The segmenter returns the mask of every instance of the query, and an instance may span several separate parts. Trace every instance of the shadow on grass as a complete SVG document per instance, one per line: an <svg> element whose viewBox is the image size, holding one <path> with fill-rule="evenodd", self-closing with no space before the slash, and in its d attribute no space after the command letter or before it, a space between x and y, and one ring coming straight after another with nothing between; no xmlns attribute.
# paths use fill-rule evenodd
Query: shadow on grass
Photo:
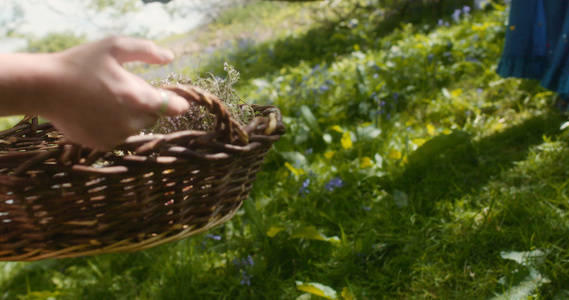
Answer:
<svg viewBox="0 0 569 300"><path fill-rule="evenodd" d="M566 184L567 165L562 162L569 156L569 149L564 149L556 157L560 162L550 156L538 165L551 170L537 173L533 179L532 174L518 175L511 171L516 162L527 160L532 148L543 143L543 136L554 137L560 134L560 126L565 118L556 112L545 112L540 116L536 116L503 131L476 141L468 139L429 156L424 156L425 160L409 163L402 174L387 184L387 190L394 196L397 189L408 196L409 204L404 210L392 204L382 213L374 213L378 217L367 226L378 231L369 243L382 243L382 251L366 251L366 264L359 269L362 276L352 280L362 280L376 276L387 276L377 296L430 290L441 299L487 299L495 293L500 294L510 286L496 284L498 278L515 274L520 266L500 257L501 251L525 251L529 249L549 249L548 266L543 265L540 271L552 280L544 293L552 297L561 289L565 289L569 274L566 270L568 257L566 236L569 232L565 218L568 205L563 190ZM485 201L491 197L498 200L487 219L477 221L475 216L460 213L461 219L456 211L472 212L468 205L478 205L477 200ZM464 198L465 207L454 207L452 202ZM435 278L441 279L442 284L432 284ZM555 186L562 187L561 192L553 190ZM476 211L483 211L479 206Z"/></svg>
<svg viewBox="0 0 569 300"><path fill-rule="evenodd" d="M417 213L428 215L432 214L436 202L443 199L457 199L485 185L495 176L499 175L502 170L511 168L514 162L523 160L527 156L529 148L542 142L544 136L551 136L559 133L562 116L552 112L548 112L542 115L527 120L519 125L513 126L502 132L483 138L479 141L468 141L430 156L423 161L409 164L402 174L392 182L392 188L405 192L409 198L409 203Z"/></svg>
<svg viewBox="0 0 569 300"><path fill-rule="evenodd" d="M389 12L388 9L382 10L375 6L353 12L335 21L323 21L317 26L307 31L302 35L290 35L286 38L259 43L254 43L245 40L236 42L234 47L218 52L216 58L203 68L215 74L224 74L222 67L226 61L240 71L243 78L257 78L275 72L286 66L296 66L302 62L307 62L311 64L328 63L355 51L355 45L364 51L381 47L379 43L382 37L389 35L402 24L410 23L420 30L431 30L436 27L439 19L449 19L455 9L459 9L466 5L471 5L471 1L460 0L420 1L413 1L409 0L404 9L400 8L394 12ZM384 17L385 13L391 15Z"/></svg>
<svg viewBox="0 0 569 300"><path fill-rule="evenodd" d="M140 285L150 278L156 278L155 273L157 269L166 273L172 272L169 266L159 262L159 258L164 257L166 253L170 253L172 246L162 245L143 251L113 253L62 259L47 259L38 261L21 263L7 262L0 262L0 266L11 277L4 277L0 282L0 299L139 299L143 291ZM16 264L16 268L11 270L10 264Z"/></svg>

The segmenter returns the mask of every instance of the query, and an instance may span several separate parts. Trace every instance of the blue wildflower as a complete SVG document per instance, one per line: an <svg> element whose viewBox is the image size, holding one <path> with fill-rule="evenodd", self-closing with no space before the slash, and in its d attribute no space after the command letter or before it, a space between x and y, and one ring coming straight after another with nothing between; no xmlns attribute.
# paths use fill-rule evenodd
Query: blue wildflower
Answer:
<svg viewBox="0 0 569 300"><path fill-rule="evenodd" d="M442 27L444 25L444 21L441 19L439 19L438 22L438 26Z"/></svg>
<svg viewBox="0 0 569 300"><path fill-rule="evenodd" d="M244 270L241 271L241 276L242 280L240 282L241 285L246 285L250 286L251 285L251 281L252 275L249 274Z"/></svg>
<svg viewBox="0 0 569 300"><path fill-rule="evenodd" d="M207 242L206 241L202 241L198 244L200 245L195 246L196 249L204 250L206 248L207 244Z"/></svg>
<svg viewBox="0 0 569 300"><path fill-rule="evenodd" d="M380 74L374 73L372 77L374 78L372 79L376 79L380 76L378 75Z"/></svg>
<svg viewBox="0 0 569 300"><path fill-rule="evenodd" d="M233 264L238 267L240 266L240 260L238 258L234 258L232 261Z"/></svg>
<svg viewBox="0 0 569 300"><path fill-rule="evenodd" d="M428 63L431 64L433 60L434 56L434 54L430 53L432 54L427 55Z"/></svg>
<svg viewBox="0 0 569 300"><path fill-rule="evenodd" d="M307 155L309 155L313 153L313 148L310 148L304 151L306 152L303 152Z"/></svg>
<svg viewBox="0 0 569 300"><path fill-rule="evenodd" d="M468 15L471 10L471 8L470 7L465 5L462 10L463 14L466 16Z"/></svg>
<svg viewBox="0 0 569 300"><path fill-rule="evenodd" d="M362 209L366 211L370 211L371 209L371 207L370 206L366 206L362 205Z"/></svg>
<svg viewBox="0 0 569 300"><path fill-rule="evenodd" d="M324 84L320 86L320 91L323 92L330 90L329 86L325 84Z"/></svg>
<svg viewBox="0 0 569 300"><path fill-rule="evenodd" d="M396 92L392 94L393 99L396 100L397 100L400 94Z"/></svg>
<svg viewBox="0 0 569 300"><path fill-rule="evenodd" d="M248 254L247 258L238 259L238 258L233 259L232 262L236 267L241 268L254 265L254 261L252 256Z"/></svg>
<svg viewBox="0 0 569 300"><path fill-rule="evenodd" d="M489 5L489 0L474 0L474 5L475 9L482 9Z"/></svg>
<svg viewBox="0 0 569 300"><path fill-rule="evenodd" d="M222 237L218 235L208 234L207 233L206 237L211 239L216 240L218 241L222 239Z"/></svg>
<svg viewBox="0 0 569 300"><path fill-rule="evenodd" d="M451 14L452 19L456 22L459 22L460 18L460 16L462 12L460 9L456 9L452 15Z"/></svg>
<svg viewBox="0 0 569 300"><path fill-rule="evenodd" d="M246 259L246 261L247 265L252 266L254 265L254 261L251 255L248 255Z"/></svg>
<svg viewBox="0 0 569 300"><path fill-rule="evenodd" d="M344 184L341 178L337 177L331 179L326 183L325 188L325 189L329 191L333 191L334 189L343 187Z"/></svg>
<svg viewBox="0 0 569 300"><path fill-rule="evenodd" d="M299 191L299 194L302 196L304 196L310 192L309 189L310 182L310 178L308 178L303 181L302 186Z"/></svg>

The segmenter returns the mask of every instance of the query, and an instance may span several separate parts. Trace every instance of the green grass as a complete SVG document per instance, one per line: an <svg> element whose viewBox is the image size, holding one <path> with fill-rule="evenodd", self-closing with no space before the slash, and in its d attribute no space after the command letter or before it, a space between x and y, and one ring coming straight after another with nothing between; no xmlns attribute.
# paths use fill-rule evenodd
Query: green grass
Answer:
<svg viewBox="0 0 569 300"><path fill-rule="evenodd" d="M235 218L205 234L140 252L25 263L1 263L0 281L3 299L322 299L326 290L341 299L520 299L507 296L528 287L521 295L534 299L561 299L568 295L569 271L569 188L569 132L561 127L568 118L555 107L556 96L530 81L499 78L495 73L504 38L505 12L497 5L454 22L447 13L443 17L451 26L438 26L438 17L413 18L413 14L384 19L374 11L362 10L348 20L338 20L327 7L320 7L320 21L308 26L274 28L274 37L220 50L202 68L215 71L214 65L223 60L237 67L245 82L237 88L241 98L257 103L278 105L284 114L288 132L269 155L250 198ZM269 12L279 11L267 4L254 7L261 25L272 26ZM227 17L212 29L241 28ZM532 262L512 258L521 253L539 256ZM188 65L172 65L171 70L188 73ZM287 5L287 11L315 8ZM233 11L228 16L242 16L243 11ZM330 56L325 49L337 49ZM266 51L275 49L271 58Z"/></svg>

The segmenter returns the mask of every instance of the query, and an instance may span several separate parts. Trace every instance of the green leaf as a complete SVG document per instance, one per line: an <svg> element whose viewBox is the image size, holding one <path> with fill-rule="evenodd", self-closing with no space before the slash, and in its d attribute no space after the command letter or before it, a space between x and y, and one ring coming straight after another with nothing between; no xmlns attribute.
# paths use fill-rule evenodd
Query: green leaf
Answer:
<svg viewBox="0 0 569 300"><path fill-rule="evenodd" d="M382 168L383 166L383 157L378 153L376 153L374 157L375 163L378 168Z"/></svg>
<svg viewBox="0 0 569 300"><path fill-rule="evenodd" d="M512 260L522 265L527 267L532 266L537 266L542 265L546 254L543 250L535 249L537 250L517 252L519 251L500 252L500 256L504 259Z"/></svg>
<svg viewBox="0 0 569 300"><path fill-rule="evenodd" d="M271 238L275 236L279 233L285 230L287 228L282 226L278 226L272 225L267 232L267 236L271 237Z"/></svg>
<svg viewBox="0 0 569 300"><path fill-rule="evenodd" d="M465 143L470 142L470 135L463 131L455 131L448 135L440 135L433 138L426 142L416 150L408 156L409 163L414 164L420 163L424 161L427 161L444 152L457 147L458 146Z"/></svg>
<svg viewBox="0 0 569 300"><path fill-rule="evenodd" d="M291 235L291 238L295 239L300 238L316 240L325 241L335 243L340 243L340 239L336 236L330 237L328 237L321 233L313 226L307 226L309 227L304 227L297 230Z"/></svg>
<svg viewBox="0 0 569 300"><path fill-rule="evenodd" d="M285 160L294 165L302 165L306 163L306 157L302 154L300 152L294 151L283 151L279 153Z"/></svg>
<svg viewBox="0 0 569 300"><path fill-rule="evenodd" d="M0 117L0 130L3 130L8 129L12 127L18 123L22 118L24 116L10 116L8 117Z"/></svg>
<svg viewBox="0 0 569 300"><path fill-rule="evenodd" d="M545 283L549 283L551 281L546 278L535 269L533 268L529 268L529 274L518 283L512 286L501 295L497 295L490 300L495 300L532 299L531 295L535 295L540 286Z"/></svg>
<svg viewBox="0 0 569 300"><path fill-rule="evenodd" d="M348 287L344 287L341 293L342 298L345 300L356 300L356 297L353 295Z"/></svg>
<svg viewBox="0 0 569 300"><path fill-rule="evenodd" d="M375 139L380 135L382 131L378 128L372 125L368 126L362 127L357 127L356 131L358 139L364 139L371 140Z"/></svg>
<svg viewBox="0 0 569 300"><path fill-rule="evenodd" d="M449 89L443 88L441 89L443 90L441 90L443 94L446 98L451 99L452 97L451 93L447 90Z"/></svg>
<svg viewBox="0 0 569 300"><path fill-rule="evenodd" d="M304 105L302 105L300 109L301 111L301 116L304 121L306 124L310 129L311 130L315 132L320 132L320 128L316 118L313 114L308 106Z"/></svg>
<svg viewBox="0 0 569 300"><path fill-rule="evenodd" d="M542 284L551 282L550 280L544 276L536 269L543 266L546 253L541 250L537 249L532 251L525 251L519 252L517 251L501 252L500 256L504 259L512 260L525 267L521 270L517 270L507 277L502 277L498 282L510 287L502 293L504 294L497 295L491 300L527 299L534 295Z"/></svg>
<svg viewBox="0 0 569 300"><path fill-rule="evenodd" d="M301 176L306 174L304 170L299 168L298 169L291 165L289 162L285 162L284 166L297 178Z"/></svg>
<svg viewBox="0 0 569 300"><path fill-rule="evenodd" d="M327 286L323 285L319 283L304 283L300 281L296 281L296 285L298 290L310 293L327 299L338 299L337 292L333 289Z"/></svg>

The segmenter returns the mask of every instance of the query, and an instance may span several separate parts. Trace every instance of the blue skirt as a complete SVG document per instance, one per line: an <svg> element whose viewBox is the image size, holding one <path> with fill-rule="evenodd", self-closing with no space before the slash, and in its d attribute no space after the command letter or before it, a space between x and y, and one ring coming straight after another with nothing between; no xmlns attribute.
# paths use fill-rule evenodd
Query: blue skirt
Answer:
<svg viewBox="0 0 569 300"><path fill-rule="evenodd" d="M565 97L569 96L569 9L568 0L512 0L503 53L496 72L503 77L513 77L539 80L542 86L556 92L560 95Z"/></svg>

